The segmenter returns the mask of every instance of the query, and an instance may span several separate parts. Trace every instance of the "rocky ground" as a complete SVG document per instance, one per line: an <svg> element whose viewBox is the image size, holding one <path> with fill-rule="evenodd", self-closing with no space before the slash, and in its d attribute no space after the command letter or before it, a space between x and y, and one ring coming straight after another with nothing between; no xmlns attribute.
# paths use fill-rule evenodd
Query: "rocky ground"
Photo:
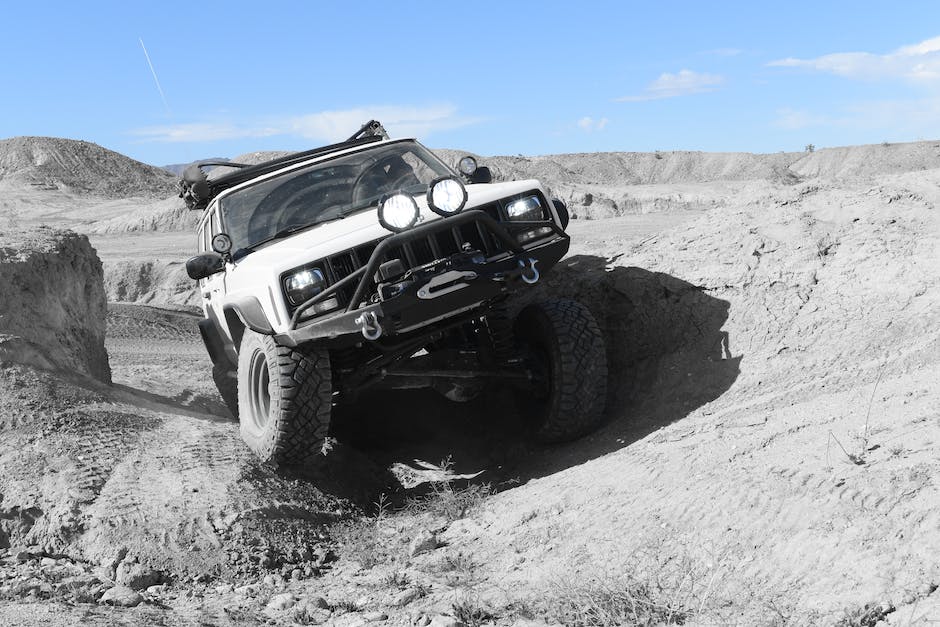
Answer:
<svg viewBox="0 0 940 627"><path fill-rule="evenodd" d="M607 339L610 373L607 423L598 432L566 446L542 447L526 440L508 398L498 393L456 406L431 394L407 393L372 397L335 420L336 447L325 470L286 473L251 460L214 389L192 314L176 303L168 280L123 283L127 299L156 305L109 303L106 319L112 385L50 364L4 356L0 379L0 624L21 624L648 625L927 625L940 620L940 529L937 455L940 432L940 241L938 149L928 142L768 156L695 156L691 153L531 160L561 184L594 186L573 205L572 252L529 298L576 297L591 307ZM184 239L173 234L138 239L98 233L110 296L125 274L107 272L121 258L145 263L150 248L169 258ZM21 324L13 335L32 341L40 354L60 354ZM44 296L3 288L29 306ZM618 215L628 196L644 214ZM94 264L86 249L76 267Z"/></svg>

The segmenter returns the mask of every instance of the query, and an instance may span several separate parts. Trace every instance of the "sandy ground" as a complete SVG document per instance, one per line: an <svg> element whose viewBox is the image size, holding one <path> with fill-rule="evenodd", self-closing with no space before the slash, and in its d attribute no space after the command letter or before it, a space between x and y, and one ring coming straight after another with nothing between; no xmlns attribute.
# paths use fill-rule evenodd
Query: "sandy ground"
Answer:
<svg viewBox="0 0 940 627"><path fill-rule="evenodd" d="M506 625L589 624L820 625L926 625L940 621L940 492L937 484L940 425L940 216L940 170L903 171L892 151L887 170L846 178L704 184L678 192L722 201L666 213L572 221L572 251L531 297L574 296L591 307L607 339L611 374L606 425L571 445L544 447L527 441L508 397L497 392L460 406L423 393L374 396L334 420L337 446L325 473L285 474L257 464L247 455L212 386L192 315L161 308L113 303L107 313L113 388L7 364L0 379L2 530L29 546L11 546L0 562L0 622L7 624L165 624ZM104 262L180 253L184 238L166 235L152 238L97 237ZM140 565L156 577L128 609L87 603ZM403 489L402 479L432 477L415 460L442 465L477 478ZM831 156L791 157L792 165L811 175ZM668 166L649 156L650 169ZM689 162L677 154L669 167ZM64 588L69 576L86 579Z"/></svg>

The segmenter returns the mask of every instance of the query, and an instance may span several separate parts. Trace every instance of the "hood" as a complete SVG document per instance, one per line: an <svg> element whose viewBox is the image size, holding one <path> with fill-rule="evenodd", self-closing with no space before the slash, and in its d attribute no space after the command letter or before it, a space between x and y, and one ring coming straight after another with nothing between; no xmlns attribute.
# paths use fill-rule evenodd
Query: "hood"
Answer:
<svg viewBox="0 0 940 627"><path fill-rule="evenodd" d="M386 237L392 234L378 223L377 207L355 213L343 219L327 222L283 239L273 241L238 261L235 266L268 267L278 273L347 250L356 246ZM495 201L502 198L534 189L542 189L538 180L524 180L504 183L467 185L468 201L464 210L472 209ZM420 213L418 225L445 219L430 210L427 205L426 196L423 194L415 197Z"/></svg>

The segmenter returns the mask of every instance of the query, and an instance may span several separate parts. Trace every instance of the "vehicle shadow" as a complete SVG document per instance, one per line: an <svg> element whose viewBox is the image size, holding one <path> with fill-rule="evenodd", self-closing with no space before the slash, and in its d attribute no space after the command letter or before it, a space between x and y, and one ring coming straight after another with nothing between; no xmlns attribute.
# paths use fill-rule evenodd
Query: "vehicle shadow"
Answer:
<svg viewBox="0 0 940 627"><path fill-rule="evenodd" d="M500 490L571 467L631 445L654 431L682 419L727 391L739 375L741 355L733 356L729 336L722 328L729 315L730 303L709 295L701 288L670 275L633 267L612 266L609 259L583 254L565 259L541 283L513 306L518 309L530 302L560 297L581 301L592 311L606 339L609 371L606 422L594 433L571 443L549 446L532 442L519 418L515 403L520 402L509 390L493 389L468 403L455 404L430 391L402 391L370 394L354 407L337 413L333 433L342 441L384 464L450 460L454 473L484 472L474 481L492 483Z"/></svg>

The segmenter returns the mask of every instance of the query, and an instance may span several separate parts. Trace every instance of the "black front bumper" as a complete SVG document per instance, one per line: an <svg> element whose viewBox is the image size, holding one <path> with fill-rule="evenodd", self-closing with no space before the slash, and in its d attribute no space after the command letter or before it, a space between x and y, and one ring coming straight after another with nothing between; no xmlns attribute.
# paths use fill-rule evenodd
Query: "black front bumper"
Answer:
<svg viewBox="0 0 940 627"><path fill-rule="evenodd" d="M497 221L482 211L467 211L454 217L433 222L387 238L376 248L365 266L303 304L295 311L288 332L276 336L283 345L292 346L315 340L334 342L371 340L400 335L450 319L538 280L539 273L547 271L567 253L571 239L557 226L549 221L530 223L534 227L551 227L554 233L526 249ZM373 276L389 250L438 230L451 228L456 224L476 221L500 241L506 252L489 259L462 254L439 260L429 267L409 272L395 287L394 294L376 302L362 302L375 291ZM315 304L355 282L357 289L345 310L302 321L303 313Z"/></svg>

